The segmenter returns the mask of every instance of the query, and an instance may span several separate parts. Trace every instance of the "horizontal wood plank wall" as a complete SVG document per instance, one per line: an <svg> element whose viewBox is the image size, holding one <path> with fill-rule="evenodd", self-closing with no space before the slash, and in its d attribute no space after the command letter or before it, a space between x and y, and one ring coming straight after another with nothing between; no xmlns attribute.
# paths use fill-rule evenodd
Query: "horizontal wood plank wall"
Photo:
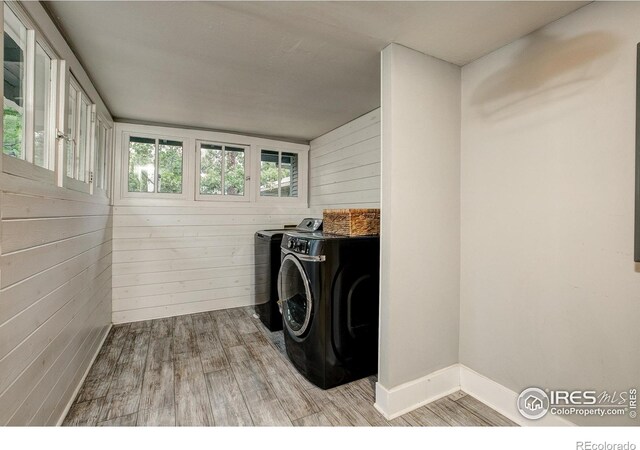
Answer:
<svg viewBox="0 0 640 450"><path fill-rule="evenodd" d="M28 179L29 173L21 171L22 177L3 173L0 159L0 425L55 425L61 421L111 325L111 290L112 212L108 199L54 186L46 182ZM111 122L111 115L84 69L40 2L20 2L19 7L23 8L88 94L100 114Z"/></svg>
<svg viewBox="0 0 640 450"><path fill-rule="evenodd" d="M0 274L0 425L55 425L62 416L111 323L112 245L112 212L107 200L7 175L0 174Z"/></svg>
<svg viewBox="0 0 640 450"><path fill-rule="evenodd" d="M279 228L291 224L296 225L310 213L307 208L252 205L239 206L200 204L185 201L185 206L114 206L113 277L113 323L119 323L144 320L234 307L253 305L256 290L263 289L266 275L262 270L256 279L254 267L254 235L257 230ZM261 271L265 266L260 264L256 270Z"/></svg>
<svg viewBox="0 0 640 450"><path fill-rule="evenodd" d="M310 185L309 190L310 206L315 215L321 213L324 208L380 208L380 109L376 109L310 142Z"/></svg>

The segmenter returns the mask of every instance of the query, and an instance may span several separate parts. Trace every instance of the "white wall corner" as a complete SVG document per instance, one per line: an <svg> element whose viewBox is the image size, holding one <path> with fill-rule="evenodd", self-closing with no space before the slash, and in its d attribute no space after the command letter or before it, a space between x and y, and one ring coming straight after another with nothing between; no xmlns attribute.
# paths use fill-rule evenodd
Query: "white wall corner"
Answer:
<svg viewBox="0 0 640 450"><path fill-rule="evenodd" d="M378 382L376 385L376 401L375 406L386 419L390 420L459 390L460 390L460 371L458 363L442 369L441 369L423 377L400 385L391 389L387 389Z"/></svg>
<svg viewBox="0 0 640 450"><path fill-rule="evenodd" d="M68 402L57 421L55 426L62 426L63 423L82 387L102 348L110 332L113 327L113 324L109 324L100 340L95 352L82 377L76 387Z"/></svg>
<svg viewBox="0 0 640 450"><path fill-rule="evenodd" d="M575 424L561 417L548 414L544 417L538 420L530 420L523 417L517 410L517 399L519 394L463 365L459 365L460 369L460 377L461 389L466 393L474 397L501 414L521 426L575 426Z"/></svg>
<svg viewBox="0 0 640 450"><path fill-rule="evenodd" d="M564 418L550 414L539 420L529 420L520 415L516 406L519 394L461 364L455 364L425 376L390 389L385 388L380 383L376 383L376 401L374 406L388 421L427 404L460 390L472 396L514 422L521 426L575 426L575 424Z"/></svg>

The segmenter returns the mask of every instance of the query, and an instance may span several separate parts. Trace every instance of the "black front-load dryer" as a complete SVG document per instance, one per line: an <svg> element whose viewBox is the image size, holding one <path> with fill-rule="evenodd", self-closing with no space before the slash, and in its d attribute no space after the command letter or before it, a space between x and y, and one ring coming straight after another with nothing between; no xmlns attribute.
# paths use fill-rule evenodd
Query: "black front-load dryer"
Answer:
<svg viewBox="0 0 640 450"><path fill-rule="evenodd" d="M305 218L294 228L263 230L256 232L254 237L255 247L255 263L254 267L255 281L255 311L263 324L271 331L278 331L283 329L282 319L277 303L278 298L277 287L277 278L279 273L281 260L280 247L283 235L288 231L295 231L303 233L310 233L322 229L322 219L312 218Z"/></svg>
<svg viewBox="0 0 640 450"><path fill-rule="evenodd" d="M304 234L292 232L284 235L281 246L282 259L278 283L278 288L283 317L285 343L287 354L294 365L309 381L322 388L327 389L377 372L379 282L379 237L350 237L316 233Z"/></svg>

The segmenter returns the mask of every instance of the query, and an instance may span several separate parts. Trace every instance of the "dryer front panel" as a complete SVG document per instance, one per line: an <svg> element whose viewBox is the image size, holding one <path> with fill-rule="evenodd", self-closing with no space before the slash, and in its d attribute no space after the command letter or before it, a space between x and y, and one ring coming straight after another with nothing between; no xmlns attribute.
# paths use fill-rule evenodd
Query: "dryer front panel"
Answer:
<svg viewBox="0 0 640 450"><path fill-rule="evenodd" d="M288 330L295 336L300 336L304 334L309 327L311 319L313 306L312 297L308 278L302 266L297 258L291 254L283 257L278 280L278 288L284 322Z"/></svg>
<svg viewBox="0 0 640 450"><path fill-rule="evenodd" d="M334 283L332 301L332 338L334 349L339 359L345 362L374 359L377 353L379 277L376 272L360 265L353 264L344 267L338 272Z"/></svg>

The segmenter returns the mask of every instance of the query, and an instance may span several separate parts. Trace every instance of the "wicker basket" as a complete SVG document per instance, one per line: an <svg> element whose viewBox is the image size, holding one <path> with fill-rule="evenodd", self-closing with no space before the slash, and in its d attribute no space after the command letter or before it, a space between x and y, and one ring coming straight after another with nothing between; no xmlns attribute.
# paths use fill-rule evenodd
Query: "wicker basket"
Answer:
<svg viewBox="0 0 640 450"><path fill-rule="evenodd" d="M324 233L352 236L362 236L379 235L380 229L380 209L332 209L323 211L323 229Z"/></svg>

